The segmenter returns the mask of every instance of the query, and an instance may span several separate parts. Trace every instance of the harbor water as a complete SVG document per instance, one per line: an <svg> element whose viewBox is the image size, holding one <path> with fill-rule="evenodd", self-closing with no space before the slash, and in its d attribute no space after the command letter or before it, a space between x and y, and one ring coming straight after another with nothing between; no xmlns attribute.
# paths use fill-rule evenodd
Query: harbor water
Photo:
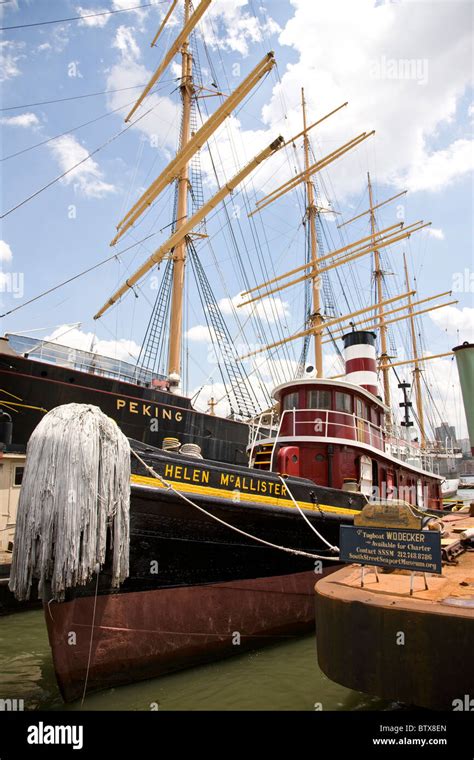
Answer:
<svg viewBox="0 0 474 760"><path fill-rule="evenodd" d="M292 639L280 644L201 667L197 667L159 678L86 696L82 709L95 710L296 710L302 711L325 710L390 710L399 707L344 688L328 680L317 666L314 635ZM40 609L0 618L0 694L2 698L23 699L25 710L81 710L81 701L65 706L57 688L43 614Z"/></svg>

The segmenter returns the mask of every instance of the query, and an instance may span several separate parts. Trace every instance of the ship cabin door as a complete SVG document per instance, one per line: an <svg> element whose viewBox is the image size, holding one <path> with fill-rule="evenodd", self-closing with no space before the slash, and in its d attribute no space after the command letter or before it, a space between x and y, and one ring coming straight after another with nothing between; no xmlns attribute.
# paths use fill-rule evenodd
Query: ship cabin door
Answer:
<svg viewBox="0 0 474 760"><path fill-rule="evenodd" d="M378 463L374 458L372 461L372 486L373 492L375 489L375 494L378 499L380 497L379 490L379 472Z"/></svg>
<svg viewBox="0 0 474 760"><path fill-rule="evenodd" d="M360 467L359 488L361 493L369 497L372 495L373 475L372 461L371 458L365 455L361 455L359 462Z"/></svg>
<svg viewBox="0 0 474 760"><path fill-rule="evenodd" d="M332 485L329 483L328 460L328 455L322 446L314 450L314 457L311 464L311 468L308 473L303 476L313 479L317 484L324 485Z"/></svg>

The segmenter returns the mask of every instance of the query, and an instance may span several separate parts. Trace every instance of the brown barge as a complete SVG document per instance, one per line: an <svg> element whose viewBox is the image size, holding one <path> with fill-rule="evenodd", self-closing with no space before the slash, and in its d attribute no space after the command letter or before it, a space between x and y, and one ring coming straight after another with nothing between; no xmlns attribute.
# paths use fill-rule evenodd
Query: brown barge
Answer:
<svg viewBox="0 0 474 760"><path fill-rule="evenodd" d="M442 576L427 576L427 589L422 575L415 575L413 582L413 595L410 594L410 572L401 570L376 576L374 569L366 568L363 588L360 566L350 565L320 580L316 585L317 645L319 666L330 679L349 688L419 707L442 710L474 710L474 545L472 539L461 540L464 532L474 528L474 517L460 513L443 516L445 530L442 541L444 559Z"/></svg>

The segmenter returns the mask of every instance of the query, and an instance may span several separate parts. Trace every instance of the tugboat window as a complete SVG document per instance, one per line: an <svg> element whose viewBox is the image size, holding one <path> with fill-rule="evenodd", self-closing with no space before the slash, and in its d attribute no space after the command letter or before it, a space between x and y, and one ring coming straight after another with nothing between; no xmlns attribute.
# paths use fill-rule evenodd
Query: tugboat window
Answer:
<svg viewBox="0 0 474 760"><path fill-rule="evenodd" d="M357 398L356 401L356 414L359 418L364 419L368 419L368 412L366 404L361 400Z"/></svg>
<svg viewBox="0 0 474 760"><path fill-rule="evenodd" d="M331 392L326 390L310 390L307 394L307 407L313 409L331 409Z"/></svg>
<svg viewBox="0 0 474 760"><path fill-rule="evenodd" d="M336 392L336 410L339 411L348 413L352 413L352 400L350 394L340 392Z"/></svg>
<svg viewBox="0 0 474 760"><path fill-rule="evenodd" d="M294 393L289 394L284 398L283 403L283 409L288 410L299 407L298 406L298 393L296 392Z"/></svg>

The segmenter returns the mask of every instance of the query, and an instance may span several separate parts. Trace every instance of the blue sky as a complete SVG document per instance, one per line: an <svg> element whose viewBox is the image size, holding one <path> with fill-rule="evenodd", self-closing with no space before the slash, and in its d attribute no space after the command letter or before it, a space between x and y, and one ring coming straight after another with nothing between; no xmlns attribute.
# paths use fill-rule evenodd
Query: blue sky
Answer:
<svg viewBox="0 0 474 760"><path fill-rule="evenodd" d="M424 350L434 354L447 351L460 340L473 339L472 228L473 206L472 3L431 1L382 3L371 0L320 2L307 0L254 2L214 0L198 34L198 52L206 88L216 78L225 94L235 87L271 47L279 65L210 143L220 180L231 175L280 132L287 138L301 129L300 87L304 85L310 122L348 100L348 107L311 132L313 152L318 159L364 130L376 129L376 135L316 177L322 206L338 210L340 216L324 214L325 252L340 245L336 223L367 208L366 172L370 171L377 202L408 187L402 210L395 203L380 210L379 228L393 224L403 213L407 223L431 219L433 227L383 255L389 294L402 290L401 255L405 251L418 286L418 298L455 288L459 304L423 319ZM123 129L124 108L140 90L113 91L145 83L178 31L179 11L153 50L149 44L169 3L156 3L153 7L77 21L2 32L2 153L4 157L121 108L92 124L2 163L2 215ZM109 244L118 221L174 154L179 120L176 63L163 74L158 90L137 113L152 112L74 171L2 220L0 252L2 313L112 254ZM43 329L33 335L59 335L81 347L88 347L95 332L97 348L131 359L140 344L156 292L151 277L97 323L91 317L113 291L168 235L172 212L172 192L166 191L135 231L116 246L119 251L153 232L155 237L80 280L1 320L1 332ZM302 164L301 142L272 158L236 193L228 208L241 217L235 229L245 269L254 285L304 261L301 189L272 205L252 230L244 207L282 183ZM252 314L241 315L242 335L229 302L245 288L223 211L208 219L209 243L199 244L200 257L238 344L267 343L302 327L303 303L301 287L289 288L273 304L261 305L259 325ZM189 280L185 326L188 335L187 390L192 392L204 383L203 401L222 392L208 346L209 336L193 280ZM13 0L0 6L2 27L134 7L139 0L83 0L83 4L61 0ZM430 362L425 374L441 415L446 414L464 431L456 373L450 359ZM356 265L354 274L330 278L337 314L372 301L371 262L368 256ZM271 384L292 373L302 345L296 342L261 366L265 382ZM393 329L392 342L399 360L408 354L408 322ZM206 198L217 190L207 149L201 157ZM348 241L368 234L368 216L346 229ZM36 102L85 95L108 90L107 94L34 107ZM334 351L327 350L327 374L340 371ZM217 108L218 97L200 100L203 113ZM15 281L23 295L11 292ZM63 326L81 322L76 331Z"/></svg>

